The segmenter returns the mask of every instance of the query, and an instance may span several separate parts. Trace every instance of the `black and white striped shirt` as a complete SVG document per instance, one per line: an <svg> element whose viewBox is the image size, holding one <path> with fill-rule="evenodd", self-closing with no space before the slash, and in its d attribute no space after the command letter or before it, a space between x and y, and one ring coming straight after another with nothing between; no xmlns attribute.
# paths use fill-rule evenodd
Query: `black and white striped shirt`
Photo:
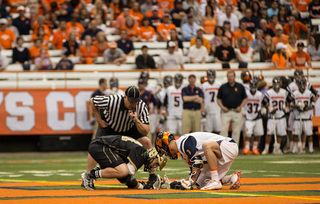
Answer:
<svg viewBox="0 0 320 204"><path fill-rule="evenodd" d="M134 125L134 123L129 116L129 109L126 108L124 104L124 96L122 95L111 95L109 96L97 96L93 98L93 103L96 107L100 109L104 109L105 120L108 124L114 131L121 132L125 132L130 130ZM148 113L147 105L141 100L139 101L136 107L136 111L139 119L143 124L149 124L149 111Z"/></svg>

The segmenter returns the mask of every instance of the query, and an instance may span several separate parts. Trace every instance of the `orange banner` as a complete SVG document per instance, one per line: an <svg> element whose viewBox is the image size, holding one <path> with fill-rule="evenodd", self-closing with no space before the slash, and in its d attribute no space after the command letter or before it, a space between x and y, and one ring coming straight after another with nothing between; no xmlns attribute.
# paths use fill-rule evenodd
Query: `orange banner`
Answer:
<svg viewBox="0 0 320 204"><path fill-rule="evenodd" d="M0 135L37 135L60 134L88 134L92 133L92 127L89 121L88 109L88 105L93 89L60 89L55 90L49 89L9 89L0 91Z"/></svg>

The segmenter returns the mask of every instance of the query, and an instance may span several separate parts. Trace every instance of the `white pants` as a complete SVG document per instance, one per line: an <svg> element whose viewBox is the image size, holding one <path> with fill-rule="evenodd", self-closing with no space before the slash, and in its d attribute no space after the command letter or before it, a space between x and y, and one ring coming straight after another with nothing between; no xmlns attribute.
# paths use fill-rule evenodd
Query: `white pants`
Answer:
<svg viewBox="0 0 320 204"><path fill-rule="evenodd" d="M229 110L227 113L223 112L222 111L221 118L221 130L220 135L227 137L228 137L228 133L229 127L230 122L232 122L232 137L239 146L240 136L240 131L243 123L243 119L242 110L239 112L237 112L233 110Z"/></svg>
<svg viewBox="0 0 320 204"><path fill-rule="evenodd" d="M206 116L205 131L208 132L220 132L221 130L221 114L219 113L208 113Z"/></svg>
<svg viewBox="0 0 320 204"><path fill-rule="evenodd" d="M168 118L166 122L166 130L174 135L181 135L181 119Z"/></svg>
<svg viewBox="0 0 320 204"><path fill-rule="evenodd" d="M286 130L287 126L286 119L285 117L282 118L273 120L272 118L269 118L267 124L267 134L269 135L273 135L274 133L274 124L275 126L277 136L286 136L287 134Z"/></svg>
<svg viewBox="0 0 320 204"><path fill-rule="evenodd" d="M235 143L228 142L226 141L222 141L220 145L220 149L222 157L221 158L217 160L218 164L218 177L220 181L226 175L230 168L233 162L236 158L238 154L238 145ZM211 179L210 169L208 163L204 164L200 174L197 180L197 183L202 187L206 185L206 181L207 179Z"/></svg>
<svg viewBox="0 0 320 204"><path fill-rule="evenodd" d="M292 131L293 130L294 116L293 112L292 110L289 114L288 122L288 126L287 124L288 128L287 127L288 131Z"/></svg>
<svg viewBox="0 0 320 204"><path fill-rule="evenodd" d="M252 121L248 120L245 122L246 130L246 137L251 137L252 135L257 136L262 136L264 134L263 123L261 117L260 119L254 120Z"/></svg>
<svg viewBox="0 0 320 204"><path fill-rule="evenodd" d="M301 130L301 125L302 127L302 135L303 133L307 136L312 136L313 134L313 125L311 120L306 120L304 121L302 120L300 125L300 120L294 120L293 131L293 135L299 135Z"/></svg>

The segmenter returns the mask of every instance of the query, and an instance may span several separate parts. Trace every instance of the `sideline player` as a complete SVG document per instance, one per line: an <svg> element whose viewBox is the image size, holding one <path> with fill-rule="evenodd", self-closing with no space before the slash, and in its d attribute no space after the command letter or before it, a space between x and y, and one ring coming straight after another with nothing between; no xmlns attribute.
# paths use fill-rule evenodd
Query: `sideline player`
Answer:
<svg viewBox="0 0 320 204"><path fill-rule="evenodd" d="M109 81L110 89L107 89L105 93L107 94L105 95L125 95L124 90L123 92L120 88L119 90L119 82L118 78L112 77Z"/></svg>
<svg viewBox="0 0 320 204"><path fill-rule="evenodd" d="M246 116L245 126L246 128L246 134L245 147L243 150L243 154L252 154L259 155L258 145L259 139L264 133L263 124L261 116L261 113L262 101L264 97L262 93L261 92L257 90L258 82L258 81L254 79L250 81L249 87L250 91L246 91L248 99L246 106L245 104ZM253 137L253 143L252 152L250 150L250 142L252 135Z"/></svg>
<svg viewBox="0 0 320 204"><path fill-rule="evenodd" d="M202 190L217 190L221 189L223 184L231 183L230 189L238 189L240 185L241 172L237 171L231 175L227 176L226 175L238 154L238 146L234 140L228 137L224 137L213 133L199 132L188 133L181 136L177 141L170 132L162 132L157 135L155 147L160 154L168 155L172 159L177 159L179 152L182 159L190 168L191 172L186 180L184 179L181 180L181 186L186 189L192 189L195 184Z"/></svg>
<svg viewBox="0 0 320 204"><path fill-rule="evenodd" d="M96 162L100 165L89 171L82 174L84 186L87 190L95 190L94 184L94 180L100 178L117 178L122 183L126 185L130 188L143 189L153 188L143 183L139 183L133 176L143 164L145 167L145 171L150 171L160 165L160 171L166 165L167 158L159 155L155 148L150 149L148 150L141 145L142 144L130 137L118 135L110 135L108 136L102 136L92 141L89 146L89 153Z"/></svg>
<svg viewBox="0 0 320 204"><path fill-rule="evenodd" d="M212 69L208 69L210 70L207 70L207 82L203 83L201 88L204 94L204 109L206 116L205 131L208 132L213 132L219 134L221 126L221 109L217 102L217 97L218 91L222 83L216 80L215 81L216 75L216 71Z"/></svg>
<svg viewBox="0 0 320 204"><path fill-rule="evenodd" d="M263 100L263 106L268 107L269 115L267 126L267 134L265 142L265 147L262 153L263 154L268 154L269 152L269 148L271 140L271 135L277 134L277 143L280 144L283 137L287 136L286 129L287 125L285 116L285 112L289 112L289 107L287 102L289 101L288 92L284 89L280 88L281 86L281 82L279 77L275 77L273 80L273 84L272 88L267 91ZM275 154L277 152L282 153L280 149L281 148L274 150ZM275 129L276 133L274 131Z"/></svg>
<svg viewBox="0 0 320 204"><path fill-rule="evenodd" d="M164 103L162 109L162 113L167 116L166 127L167 131L168 131L175 135L180 135L181 133L181 127L182 107L183 103L181 94L182 90L183 76L179 73L174 76L174 86L169 86L166 90L166 95L164 99Z"/></svg>
<svg viewBox="0 0 320 204"><path fill-rule="evenodd" d="M299 85L298 84L299 89L293 93L294 103L294 108L293 112L294 116L293 131L294 138L292 153L305 153L305 148L306 138L307 136L308 140L309 152L312 153L314 152L313 145L312 134L313 136L313 128L311 118L313 114L314 102L314 98L313 94L310 90L306 89L307 83L306 79L305 78L301 78L298 83ZM297 152L297 147L298 135L300 135L302 142L302 152ZM306 137L302 137L302 135L306 135Z"/></svg>

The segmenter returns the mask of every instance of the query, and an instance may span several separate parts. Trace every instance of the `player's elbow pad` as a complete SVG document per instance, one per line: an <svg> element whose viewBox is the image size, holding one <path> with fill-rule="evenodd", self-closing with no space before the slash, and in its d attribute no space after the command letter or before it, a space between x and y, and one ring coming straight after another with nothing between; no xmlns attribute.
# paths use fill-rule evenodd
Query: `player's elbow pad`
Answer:
<svg viewBox="0 0 320 204"><path fill-rule="evenodd" d="M201 156L200 155L196 155L194 156L190 159L190 160L192 164L192 167L195 168L201 169L203 166L203 161Z"/></svg>

